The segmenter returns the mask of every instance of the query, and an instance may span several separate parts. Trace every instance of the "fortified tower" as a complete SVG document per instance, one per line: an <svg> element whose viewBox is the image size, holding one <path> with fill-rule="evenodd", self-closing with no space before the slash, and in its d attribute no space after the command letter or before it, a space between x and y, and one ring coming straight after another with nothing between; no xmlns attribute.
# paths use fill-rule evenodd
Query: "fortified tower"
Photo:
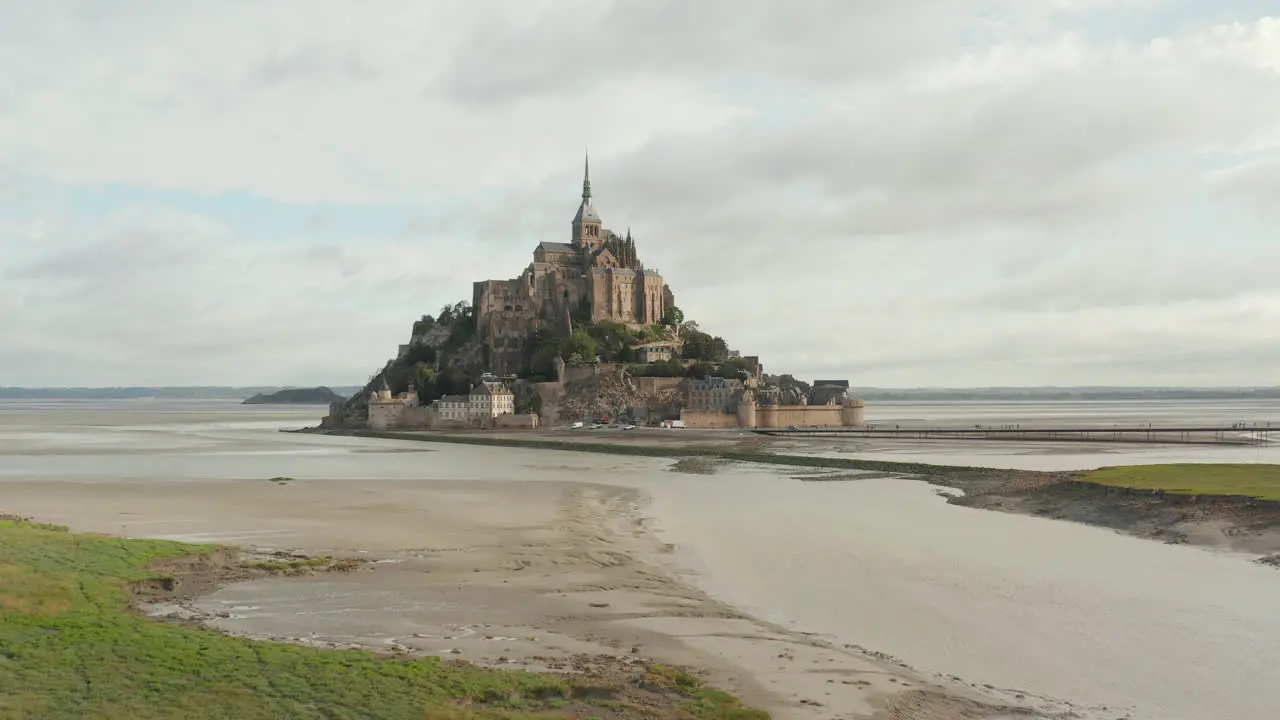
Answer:
<svg viewBox="0 0 1280 720"><path fill-rule="evenodd" d="M738 427L743 428L757 428L757 420L756 403L753 389L749 387L744 389L737 407L737 417Z"/></svg>
<svg viewBox="0 0 1280 720"><path fill-rule="evenodd" d="M865 404L863 400L853 397L847 397L842 400L841 415L841 424L846 427L859 427L865 425Z"/></svg>

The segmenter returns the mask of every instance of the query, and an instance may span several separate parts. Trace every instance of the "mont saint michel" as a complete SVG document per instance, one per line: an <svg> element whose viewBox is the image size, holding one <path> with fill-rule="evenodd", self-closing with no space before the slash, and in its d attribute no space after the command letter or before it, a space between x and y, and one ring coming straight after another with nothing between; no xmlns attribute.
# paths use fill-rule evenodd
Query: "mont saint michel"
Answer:
<svg viewBox="0 0 1280 720"><path fill-rule="evenodd" d="M642 262L637 241L628 228L624 235L606 228L593 200L589 159L584 159L581 195L569 225L568 242L544 240L534 248L532 260L515 279L474 281L471 302L459 301L413 323L410 339L352 400L333 405L325 427L388 429L450 428L521 429L613 419L640 424L672 424L693 428L850 427L864 424L864 403L850 395L849 380L819 380L807 384L787 374L766 375L760 356L731 349L727 341L686 318L665 278Z"/></svg>
<svg viewBox="0 0 1280 720"><path fill-rule="evenodd" d="M1280 720L1280 288L1267 268L1280 267L1280 2L632 1L0 2L0 720Z"/></svg>

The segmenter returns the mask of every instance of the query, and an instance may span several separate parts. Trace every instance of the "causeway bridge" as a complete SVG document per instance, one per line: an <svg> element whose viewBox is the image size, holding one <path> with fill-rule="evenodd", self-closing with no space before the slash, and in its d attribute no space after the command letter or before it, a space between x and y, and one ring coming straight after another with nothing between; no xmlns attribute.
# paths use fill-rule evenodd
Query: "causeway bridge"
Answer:
<svg viewBox="0 0 1280 720"><path fill-rule="evenodd" d="M1222 427L1210 426L1100 425L1076 427L1058 427L1009 425L957 427L936 427L875 424L859 427L799 427L756 429L754 433L767 436L801 438L863 438L912 441L951 440L1124 443L1226 445L1262 446L1280 442L1280 423L1241 423Z"/></svg>

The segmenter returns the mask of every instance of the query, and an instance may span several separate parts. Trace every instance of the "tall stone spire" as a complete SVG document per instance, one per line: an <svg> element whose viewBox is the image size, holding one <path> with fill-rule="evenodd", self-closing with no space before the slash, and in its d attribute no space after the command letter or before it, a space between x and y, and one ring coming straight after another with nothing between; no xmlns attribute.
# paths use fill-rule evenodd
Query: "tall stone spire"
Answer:
<svg viewBox="0 0 1280 720"><path fill-rule="evenodd" d="M572 224L572 237L571 244L578 247L589 246L593 249L598 247L603 238L600 218L593 206L591 200L591 189L589 175L589 159L584 158L584 173L582 199Z"/></svg>

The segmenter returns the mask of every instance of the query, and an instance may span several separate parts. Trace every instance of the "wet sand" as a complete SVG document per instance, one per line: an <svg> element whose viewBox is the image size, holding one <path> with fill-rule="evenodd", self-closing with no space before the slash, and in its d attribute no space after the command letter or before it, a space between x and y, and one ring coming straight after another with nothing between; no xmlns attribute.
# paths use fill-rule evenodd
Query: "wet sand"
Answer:
<svg viewBox="0 0 1280 720"><path fill-rule="evenodd" d="M637 490L579 483L303 480L282 484L261 480L157 482L45 482L6 482L4 508L81 530L357 558L369 561L358 572L262 579L228 585L198 600L191 609L217 630L326 647L353 647L458 658L500 667L557 670L579 655L648 659L700 669L709 681L782 718L989 718L1050 716L1070 710L1069 705L919 674L890 659L750 618L685 583L668 547L654 539L639 508Z"/></svg>
<svg viewBox="0 0 1280 720"><path fill-rule="evenodd" d="M1253 720L1276 696L1261 677L1274 658L1272 571L1238 560L1020 515L1041 513L1027 506L1009 515L948 506L926 485L859 474L860 482L803 482L776 468L731 467L706 477L672 475L669 460L275 433L274 428L312 424L314 410L227 407L159 412L136 405L20 417L0 410L0 509L86 530L370 559L362 571L230 584L200 600L191 610L225 631L316 644L435 654L513 668L572 667L575 654L648 659L705 670L709 680L784 718L1217 717ZM983 686L983 681L1111 705L1112 711L1068 706ZM918 667L966 677L921 673L844 641L899 653ZM671 444L691 441L682 431L650 431ZM720 432L700 441L743 443L737 433ZM1129 715L1129 701L1170 712ZM681 555L685 548L702 548L701 564ZM286 485L267 481L273 474L299 477ZM1014 707L1039 704L1038 716ZM657 537L682 545L675 553Z"/></svg>
<svg viewBox="0 0 1280 720"><path fill-rule="evenodd" d="M833 441L780 439L736 430L696 430L689 432L668 430L581 432L557 430L535 432L306 430L302 433L337 438L349 436L420 441L478 447L524 447L544 450L585 451L656 458L690 452L676 466L690 464L690 472L714 473L717 467L743 457L750 463L770 462L797 479L826 482L865 479L865 472L842 473L843 468L873 469L880 476L923 481L961 492L947 495L950 503L968 507L1063 520L1104 527L1158 542L1196 545L1265 556L1270 564L1280 562L1280 507L1204 496L1189 504L1177 498L1119 492L1115 489L1075 481L1076 473L977 466L960 468L916 462L909 456L887 459L841 447L849 441ZM1280 445L1250 449L1280 461ZM1029 446L1021 450L1034 453L1037 443L1008 443ZM1216 451L1235 451L1239 448L1219 447ZM826 462L828 467L811 466L816 462ZM1205 460L1227 460L1208 455Z"/></svg>

